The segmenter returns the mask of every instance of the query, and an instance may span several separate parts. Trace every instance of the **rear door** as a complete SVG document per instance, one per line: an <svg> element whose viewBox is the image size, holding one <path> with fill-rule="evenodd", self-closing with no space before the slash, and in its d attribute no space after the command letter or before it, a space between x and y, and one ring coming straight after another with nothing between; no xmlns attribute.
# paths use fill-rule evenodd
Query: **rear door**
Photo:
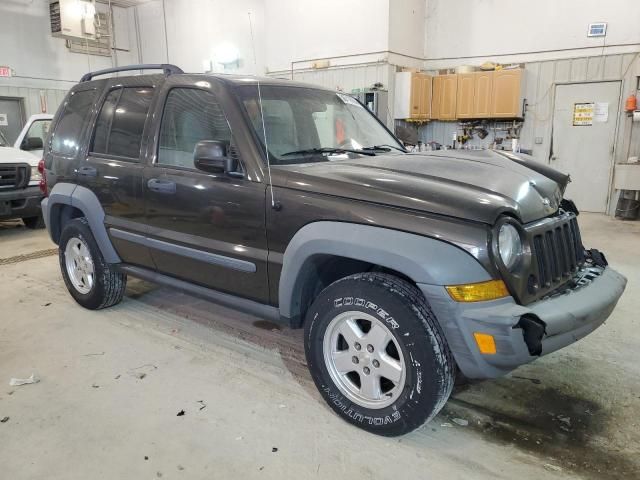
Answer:
<svg viewBox="0 0 640 480"><path fill-rule="evenodd" d="M99 200L105 212L105 222L115 249L124 262L136 265L153 268L154 265L147 247L131 240L124 235L114 235L112 228L119 232L123 232L135 235L144 235L146 231L145 221L143 179L143 165L140 160L143 136L154 92L153 85L141 83L137 85L118 85L108 89L99 108L86 159L78 168L78 183L92 190Z"/></svg>
<svg viewBox="0 0 640 480"><path fill-rule="evenodd" d="M267 249L265 227L265 188L264 183L250 180L235 144L234 136L218 94L214 88L198 88L173 85L170 78L163 87L154 116L162 120L154 136L156 140L152 156L154 160L145 171L145 183L149 245L159 272L218 290L267 303L268 299L267 268ZM217 140L227 143L227 155L235 155L239 162L238 171L231 174L210 174L195 169L193 153L196 144L203 140ZM208 86L210 82L199 82Z"/></svg>

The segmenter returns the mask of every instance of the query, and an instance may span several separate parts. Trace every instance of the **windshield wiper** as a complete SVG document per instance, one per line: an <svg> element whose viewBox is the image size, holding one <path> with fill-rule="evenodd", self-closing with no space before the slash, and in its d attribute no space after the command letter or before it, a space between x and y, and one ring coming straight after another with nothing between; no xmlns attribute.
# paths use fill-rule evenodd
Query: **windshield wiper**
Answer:
<svg viewBox="0 0 640 480"><path fill-rule="evenodd" d="M363 147L363 150L368 150L389 151L392 149L394 149L404 153L408 153L407 152L406 150L399 147L388 144L382 144L380 145L376 145L368 147Z"/></svg>
<svg viewBox="0 0 640 480"><path fill-rule="evenodd" d="M365 155L370 156L374 156L377 154L372 151L367 149L363 150L350 149L346 148L320 147L322 148L312 148L293 151L285 153L281 155L282 157L295 155L299 155L321 153L353 153Z"/></svg>

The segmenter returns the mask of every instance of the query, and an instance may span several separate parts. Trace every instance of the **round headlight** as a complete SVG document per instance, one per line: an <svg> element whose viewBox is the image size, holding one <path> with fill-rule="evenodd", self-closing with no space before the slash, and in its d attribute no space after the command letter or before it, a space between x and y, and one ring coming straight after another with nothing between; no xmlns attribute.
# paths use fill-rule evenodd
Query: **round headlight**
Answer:
<svg viewBox="0 0 640 480"><path fill-rule="evenodd" d="M503 264L510 270L515 266L518 260L523 253L523 245L518 231L513 225L506 223L500 227L498 238L498 251Z"/></svg>

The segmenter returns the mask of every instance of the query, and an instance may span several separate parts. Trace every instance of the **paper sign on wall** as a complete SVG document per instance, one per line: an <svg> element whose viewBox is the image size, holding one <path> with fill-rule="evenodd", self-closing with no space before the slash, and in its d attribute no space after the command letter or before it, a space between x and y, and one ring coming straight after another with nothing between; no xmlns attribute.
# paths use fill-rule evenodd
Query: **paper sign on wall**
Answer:
<svg viewBox="0 0 640 480"><path fill-rule="evenodd" d="M0 126L8 126L8 121L7 114L0 113Z"/></svg>
<svg viewBox="0 0 640 480"><path fill-rule="evenodd" d="M603 123L608 121L609 107L609 102L596 102L594 110L594 116L593 118L594 122L601 122Z"/></svg>
<svg viewBox="0 0 640 480"><path fill-rule="evenodd" d="M573 126L589 126L593 125L593 121L595 105L594 103L574 103Z"/></svg>

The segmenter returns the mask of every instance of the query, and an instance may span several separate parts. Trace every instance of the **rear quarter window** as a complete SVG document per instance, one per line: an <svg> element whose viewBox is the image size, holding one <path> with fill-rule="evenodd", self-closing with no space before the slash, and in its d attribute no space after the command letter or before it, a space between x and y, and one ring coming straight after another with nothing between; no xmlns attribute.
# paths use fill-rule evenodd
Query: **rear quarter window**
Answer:
<svg viewBox="0 0 640 480"><path fill-rule="evenodd" d="M80 149L80 137L83 127L88 121L91 114L91 110L97 96L96 90L87 90L72 93L70 97L65 104L63 112L55 128L51 149L54 154L70 157L75 157Z"/></svg>

